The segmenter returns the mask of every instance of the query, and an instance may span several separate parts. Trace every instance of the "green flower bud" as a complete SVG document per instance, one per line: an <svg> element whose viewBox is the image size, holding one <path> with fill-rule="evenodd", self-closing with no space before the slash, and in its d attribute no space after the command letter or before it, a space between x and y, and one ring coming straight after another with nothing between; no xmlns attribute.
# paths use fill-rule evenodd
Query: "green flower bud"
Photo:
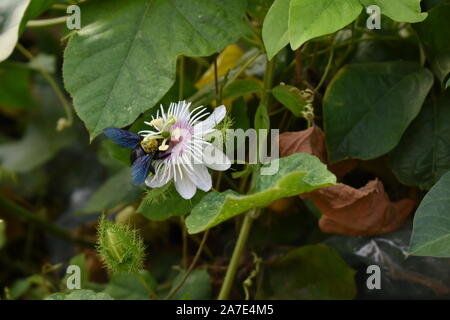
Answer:
<svg viewBox="0 0 450 320"><path fill-rule="evenodd" d="M106 267L113 272L133 273L142 268L145 252L145 247L142 239L136 230L132 229L129 225L116 224L108 220L103 216L102 216L99 223L98 230L97 250L98 250Z"/></svg>

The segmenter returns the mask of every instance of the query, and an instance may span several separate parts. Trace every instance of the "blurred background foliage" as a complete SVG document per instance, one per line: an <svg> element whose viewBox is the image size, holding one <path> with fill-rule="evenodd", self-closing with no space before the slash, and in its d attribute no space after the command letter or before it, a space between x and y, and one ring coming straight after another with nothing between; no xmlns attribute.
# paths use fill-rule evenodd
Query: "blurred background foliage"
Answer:
<svg viewBox="0 0 450 320"><path fill-rule="evenodd" d="M201 241L198 235L189 236L183 243L183 217L188 211L177 211L177 195L170 192L168 202L151 202L152 195L131 183L129 176L129 152L100 137L90 142L89 133L71 107L68 112L63 104L71 99L66 92L59 96L63 92L62 67L68 33L63 24L42 28L21 28L20 45L25 51L17 48L7 60L0 63L0 226L0 298L8 299L149 299L149 289L163 298L181 280ZM294 197L276 201L263 211L253 228L232 293L232 298L244 298L244 290L250 290L252 298L291 299L315 299L450 298L450 260L425 257L408 257L408 246L412 227L411 208L391 233L368 231L355 237L326 233L318 226L322 213L311 200ZM170 89L158 103L165 105L182 97L187 98L195 105L217 105L218 97L228 107L235 129L254 127L253 118L261 98L266 61L261 40L261 27L272 0L248 0L243 34L237 43L228 45L219 53L206 57L184 57L178 60L178 72L182 62L184 74L181 83L179 74ZM362 39L366 15L335 35L334 59L323 87L315 93L314 110L317 124L323 127L322 104L327 86L342 66L366 62L421 61L425 51L433 56L433 47L420 47L415 33L427 38L427 24L410 29L383 16L383 30L369 33L370 39L348 44L348 33L355 32ZM283 48L275 60L276 79L271 120L272 126L284 132L306 130L309 122L302 117L306 101L292 88L313 89L320 83L328 65L331 39L326 36L312 40L301 53ZM438 177L417 178L409 171L401 172L405 165L402 156L411 151L407 139L425 126L416 122L391 155L359 162L338 179L356 190L375 178L383 182L389 201L397 201L413 194L416 201L426 193L417 186L429 188ZM105 270L95 249L97 221L100 213L105 213L117 223L132 224L140 231L148 248L144 269L138 275L110 274ZM241 220L239 216L236 223L228 222L213 229L196 268L172 299L208 299L216 297L223 280ZM61 17L66 1L32 1L34 7L26 12L27 20ZM66 266L76 263L82 270L82 291L70 292L66 287ZM368 290L366 286L366 267L372 264L381 265L383 290ZM221 179L218 189L236 189L236 178L245 178L247 167L237 165ZM129 128L136 133L152 112L143 113ZM427 0L421 3L425 11L449 1ZM347 88L348 99L353 99L358 86ZM406 37L398 37L399 29L409 32ZM435 84L432 93L437 94L441 87ZM260 271L253 277L249 276L256 267ZM432 71L442 73L437 64ZM139 203L145 196L151 201ZM303 145L291 152L302 151ZM309 151L319 157L321 152ZM217 93L217 81L222 85ZM301 71L297 67L301 58Z"/></svg>

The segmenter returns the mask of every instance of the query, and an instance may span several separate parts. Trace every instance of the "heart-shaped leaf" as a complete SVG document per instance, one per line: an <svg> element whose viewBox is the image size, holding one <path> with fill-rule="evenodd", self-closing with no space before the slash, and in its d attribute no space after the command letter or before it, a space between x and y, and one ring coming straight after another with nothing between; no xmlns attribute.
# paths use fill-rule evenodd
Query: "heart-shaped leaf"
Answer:
<svg viewBox="0 0 450 320"><path fill-rule="evenodd" d="M413 62L387 62L385 63L355 64L346 66L337 74L327 90L324 100L324 122L330 161L335 162L348 158L353 158L365 160L381 156L394 148L409 125L418 114L425 99L433 83L433 77L430 71Z"/></svg>
<svg viewBox="0 0 450 320"><path fill-rule="evenodd" d="M333 33L341 29L355 20L362 11L362 6L359 0L291 0L289 12L289 41L293 50L299 48L302 44L311 39Z"/></svg>
<svg viewBox="0 0 450 320"><path fill-rule="evenodd" d="M275 0L267 13L263 23L262 32L262 36L267 53L268 59L270 60L284 47L289 43L288 24L289 14L290 0Z"/></svg>
<svg viewBox="0 0 450 320"><path fill-rule="evenodd" d="M419 206L416 212L413 225L413 231L410 246L410 251L411 255L442 257L450 257L450 171L441 177L441 178L426 195Z"/></svg>
<svg viewBox="0 0 450 320"><path fill-rule="evenodd" d="M380 9L381 13L395 21L402 22L406 22L413 23L420 22L427 18L428 13L422 13L420 2L423 0L394 0L396 1L388 0L361 0L361 3L366 7L373 5L377 5Z"/></svg>
<svg viewBox="0 0 450 320"><path fill-rule="evenodd" d="M71 37L65 52L63 72L66 87L73 97L75 109L94 139L105 127L123 127L134 121L139 114L152 107L161 99L174 83L177 55L198 56L208 56L238 39L241 33L243 23L242 19L247 1L221 0L202 0L194 1L176 0L172 1L160 0L150 1L144 0L124 1L106 0L99 2L90 2L82 7L83 17L83 28Z"/></svg>
<svg viewBox="0 0 450 320"><path fill-rule="evenodd" d="M195 205L205 196L205 192L198 190L193 198L188 200L182 198L175 188L174 184L169 184L159 188L151 189L144 198L137 210L137 212L152 220L164 220L174 216L182 216L190 212Z"/></svg>
<svg viewBox="0 0 450 320"><path fill-rule="evenodd" d="M310 245L298 248L290 251L272 265L266 268L264 273L267 280L263 282L263 292L257 299L295 299L299 300L328 299L352 299L356 296L355 271L347 265L335 250L325 245L320 244L318 245Z"/></svg>
<svg viewBox="0 0 450 320"><path fill-rule="evenodd" d="M439 180L441 176L450 170L450 132L448 126L450 122L450 94L448 93L437 100L429 100L424 106L421 112L404 134L398 146L389 154L389 162L392 169L399 180L404 184L413 186L417 186L424 189L428 189Z"/></svg>
<svg viewBox="0 0 450 320"><path fill-rule="evenodd" d="M446 3L436 7L429 11L429 17L423 22L414 25L414 29L416 30L423 45L427 56L430 61L432 69L441 82L444 82L450 72L450 45L448 37L448 30L450 30L450 3Z"/></svg>
<svg viewBox="0 0 450 320"><path fill-rule="evenodd" d="M274 161L278 161L279 169L275 175L260 175L257 180L255 193L247 195L242 195L230 190L221 193L217 192L208 193L193 209L190 215L185 221L190 234L201 232L217 225L233 217L253 208L264 207L278 199L297 195L317 189L332 185L336 183L336 177L326 169L326 167L317 157L302 153L296 153L287 157L272 161L268 165L275 165Z"/></svg>

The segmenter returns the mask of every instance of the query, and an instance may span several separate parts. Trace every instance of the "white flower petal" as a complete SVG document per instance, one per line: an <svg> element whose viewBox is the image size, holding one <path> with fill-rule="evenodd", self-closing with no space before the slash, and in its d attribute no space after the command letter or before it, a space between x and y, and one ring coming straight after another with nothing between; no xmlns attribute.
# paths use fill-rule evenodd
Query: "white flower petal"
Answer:
<svg viewBox="0 0 450 320"><path fill-rule="evenodd" d="M158 188L163 186L169 182L172 178L172 171L170 166L160 164L155 167L155 174L153 175L148 176L148 177L145 182L147 186L151 187L152 188Z"/></svg>
<svg viewBox="0 0 450 320"><path fill-rule="evenodd" d="M206 167L207 166L201 165L194 165L194 170L192 174L191 172L191 177L193 174L192 180L198 188L206 192L210 190L212 187L212 180L211 176Z"/></svg>
<svg viewBox="0 0 450 320"><path fill-rule="evenodd" d="M176 179L175 181L175 185L176 189L181 196L185 199L190 199L195 195L196 191L196 187L195 185L187 175L188 174L185 174L182 179Z"/></svg>
<svg viewBox="0 0 450 320"><path fill-rule="evenodd" d="M222 151L211 144L210 144L204 148L203 155L203 160L205 165L213 170L224 171L229 169L231 165L231 161L228 158Z"/></svg>
<svg viewBox="0 0 450 320"><path fill-rule="evenodd" d="M194 131L200 131L205 133L203 134L206 134L213 128L223 120L226 114L226 109L224 105L215 108L212 114L206 119L194 125Z"/></svg>
<svg viewBox="0 0 450 320"><path fill-rule="evenodd" d="M171 134L171 139L170 143L171 149L166 158L154 162L155 170L155 174L150 176L146 179L146 183L149 187L156 188L162 187L173 180L177 191L183 198L188 199L192 198L195 194L197 188L208 192L212 187L212 179L207 167L217 170L227 170L231 165L230 161L223 152L205 140L205 135L215 130L214 128L223 120L226 114L226 109L223 105L215 108L213 112L206 120L200 121L208 115L203 107L197 107L193 111L189 111L190 103L181 100L180 102L171 104L166 113L161 105L156 116L159 121L165 122L171 117L176 118L176 123L170 128ZM150 130L144 130L139 133L145 136L155 133ZM147 122L148 125L152 126L152 122Z"/></svg>

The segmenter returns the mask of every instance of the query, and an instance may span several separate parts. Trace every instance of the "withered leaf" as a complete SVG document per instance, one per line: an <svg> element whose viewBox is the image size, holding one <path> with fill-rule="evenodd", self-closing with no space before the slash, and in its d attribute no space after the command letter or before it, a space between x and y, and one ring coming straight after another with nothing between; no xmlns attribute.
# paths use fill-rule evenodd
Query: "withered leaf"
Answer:
<svg viewBox="0 0 450 320"><path fill-rule="evenodd" d="M325 136L323 132L318 126L313 126L305 130L293 132L286 132L281 134L279 138L280 150L280 156L285 157L292 154L301 152L310 154L315 156L319 158L322 162L326 163Z"/></svg>
<svg viewBox="0 0 450 320"><path fill-rule="evenodd" d="M391 232L399 228L414 208L416 204L416 200L411 198L402 199L396 202L392 202L385 191L382 183L377 179L367 183L364 187L357 189L347 185L341 184L321 189L308 194L301 195L301 198L310 198L316 206L323 214L319 222L320 229L324 232L351 236L372 235Z"/></svg>
<svg viewBox="0 0 450 320"><path fill-rule="evenodd" d="M284 157L294 153L301 152L313 155L319 158L323 163L327 164L327 155L325 143L325 135L319 126L314 126L302 131L289 132L282 133L279 137L280 151L280 156ZM347 159L331 165L328 165L328 169L332 172L339 178L341 178L358 166L359 161L354 159Z"/></svg>

